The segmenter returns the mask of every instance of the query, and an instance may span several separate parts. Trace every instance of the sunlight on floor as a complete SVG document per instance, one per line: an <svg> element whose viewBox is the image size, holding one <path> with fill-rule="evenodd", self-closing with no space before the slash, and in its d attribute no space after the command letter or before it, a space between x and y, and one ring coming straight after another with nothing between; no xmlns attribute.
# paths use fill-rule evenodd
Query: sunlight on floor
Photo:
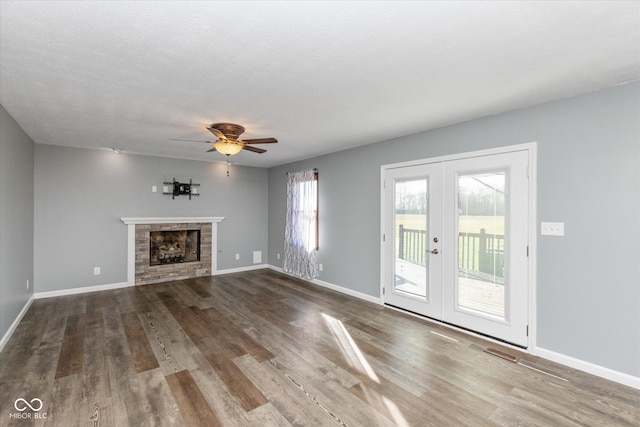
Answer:
<svg viewBox="0 0 640 427"><path fill-rule="evenodd" d="M330 316L322 312L322 317L323 317L340 348L345 358L352 367L360 372L365 374L371 379L377 383L381 383L376 374L346 329L341 321Z"/></svg>
<svg viewBox="0 0 640 427"><path fill-rule="evenodd" d="M395 403L386 397L387 396L382 396L383 402L389 412L389 414L394 422L398 426L409 426L409 424L402 414L400 410Z"/></svg>
<svg viewBox="0 0 640 427"><path fill-rule="evenodd" d="M380 380L341 321L322 312L322 316L326 323L350 366L362 373L367 375L371 379L380 385ZM409 424L403 416L397 405L391 400L385 396L373 390L369 390L364 384L361 384L361 388L368 403L382 411L398 426L409 426Z"/></svg>

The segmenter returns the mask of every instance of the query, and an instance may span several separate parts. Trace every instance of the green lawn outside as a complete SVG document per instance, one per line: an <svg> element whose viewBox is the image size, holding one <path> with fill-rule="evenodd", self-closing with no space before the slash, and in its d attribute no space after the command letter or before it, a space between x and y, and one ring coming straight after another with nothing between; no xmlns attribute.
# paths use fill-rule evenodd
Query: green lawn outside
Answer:
<svg viewBox="0 0 640 427"><path fill-rule="evenodd" d="M504 235L504 217L482 216L460 216L459 232L479 233L480 229L484 228L487 234L493 234ZM396 217L396 225L403 224L405 228L410 229L425 230L425 219L424 215L398 214Z"/></svg>

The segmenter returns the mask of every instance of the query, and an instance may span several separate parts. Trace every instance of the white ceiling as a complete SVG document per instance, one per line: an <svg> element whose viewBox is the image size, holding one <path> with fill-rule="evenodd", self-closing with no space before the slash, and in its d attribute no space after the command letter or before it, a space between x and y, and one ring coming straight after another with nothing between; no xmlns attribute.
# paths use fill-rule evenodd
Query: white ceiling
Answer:
<svg viewBox="0 0 640 427"><path fill-rule="evenodd" d="M245 138L276 137L280 144L261 146L270 150L264 154L243 152L231 159L238 164L267 167L583 93L640 78L640 1L545 2L541 1L321 2L262 2L116 1L48 2L3 0L0 4L0 102L36 143L105 149L118 146L127 152L210 161L225 160L219 153L205 153L209 146L194 142L172 142L169 138L212 139L205 126L214 122L234 122L246 126Z"/></svg>

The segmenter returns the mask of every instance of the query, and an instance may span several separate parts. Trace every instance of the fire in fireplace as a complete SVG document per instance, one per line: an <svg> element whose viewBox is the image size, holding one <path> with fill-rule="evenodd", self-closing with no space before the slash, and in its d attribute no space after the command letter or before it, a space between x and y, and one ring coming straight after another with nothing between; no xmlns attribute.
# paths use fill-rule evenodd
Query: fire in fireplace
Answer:
<svg viewBox="0 0 640 427"><path fill-rule="evenodd" d="M194 230L150 231L150 249L149 264L150 266L174 263L178 263L195 262L200 260L200 229Z"/></svg>

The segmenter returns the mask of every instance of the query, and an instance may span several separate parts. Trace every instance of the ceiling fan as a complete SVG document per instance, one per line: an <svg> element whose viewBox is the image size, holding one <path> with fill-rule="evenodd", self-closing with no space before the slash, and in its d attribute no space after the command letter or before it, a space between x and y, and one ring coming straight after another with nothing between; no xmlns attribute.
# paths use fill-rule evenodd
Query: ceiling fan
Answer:
<svg viewBox="0 0 640 427"><path fill-rule="evenodd" d="M239 153L242 149L257 153L263 153L268 150L251 146L255 144L277 143L277 138L263 138L242 140L238 138L246 129L242 126L237 124L227 123L215 123L205 127L217 138L213 141L207 140L190 140L170 139L176 141L186 141L205 142L211 144L212 148L206 152L218 151L228 157Z"/></svg>

